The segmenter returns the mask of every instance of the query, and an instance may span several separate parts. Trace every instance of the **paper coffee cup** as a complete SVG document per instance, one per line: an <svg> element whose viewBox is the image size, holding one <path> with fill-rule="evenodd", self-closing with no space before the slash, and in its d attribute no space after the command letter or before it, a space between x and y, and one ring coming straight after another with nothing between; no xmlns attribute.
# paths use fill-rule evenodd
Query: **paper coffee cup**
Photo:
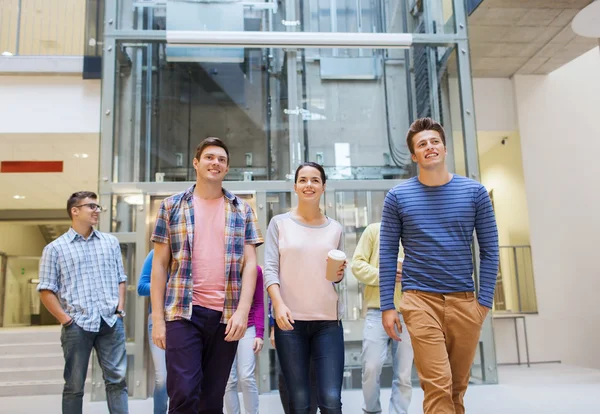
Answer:
<svg viewBox="0 0 600 414"><path fill-rule="evenodd" d="M343 251L337 250L332 250L328 252L328 257L326 273L326 277L328 281L337 282L339 279L337 273L340 267L344 263L346 259L346 255Z"/></svg>

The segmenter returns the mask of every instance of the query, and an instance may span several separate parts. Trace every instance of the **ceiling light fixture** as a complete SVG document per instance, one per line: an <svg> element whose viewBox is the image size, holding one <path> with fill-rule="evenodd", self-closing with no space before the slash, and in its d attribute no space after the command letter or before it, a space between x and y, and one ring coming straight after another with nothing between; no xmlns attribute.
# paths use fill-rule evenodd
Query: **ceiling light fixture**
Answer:
<svg viewBox="0 0 600 414"><path fill-rule="evenodd" d="M19 200L25 199L26 197L22 195L14 195L13 198Z"/></svg>
<svg viewBox="0 0 600 414"><path fill-rule="evenodd" d="M77 158L88 158L89 156L89 154L85 153L76 153L73 155Z"/></svg>

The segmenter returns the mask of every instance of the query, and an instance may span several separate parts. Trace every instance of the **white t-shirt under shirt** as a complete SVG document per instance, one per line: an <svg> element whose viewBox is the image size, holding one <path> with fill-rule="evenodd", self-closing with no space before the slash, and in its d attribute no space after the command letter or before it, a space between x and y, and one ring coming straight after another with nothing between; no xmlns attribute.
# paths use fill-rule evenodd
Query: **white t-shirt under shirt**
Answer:
<svg viewBox="0 0 600 414"><path fill-rule="evenodd" d="M265 267L264 276L266 289L273 284L279 284L283 301L290 310L294 320L308 321L319 320L338 320L338 297L333 284L326 279L327 253L333 249L342 249L342 237L343 229L340 223L328 218L325 224L317 226L310 226L294 219L290 213L274 216L269 225L265 245Z"/></svg>

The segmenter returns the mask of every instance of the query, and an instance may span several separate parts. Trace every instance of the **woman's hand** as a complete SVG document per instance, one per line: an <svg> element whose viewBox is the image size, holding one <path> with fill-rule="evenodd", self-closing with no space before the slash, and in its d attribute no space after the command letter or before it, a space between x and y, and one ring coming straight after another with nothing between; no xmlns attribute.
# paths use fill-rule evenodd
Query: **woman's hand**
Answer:
<svg viewBox="0 0 600 414"><path fill-rule="evenodd" d="M259 338L255 338L254 341L253 346L253 350L255 354L257 354L262 350L263 346L263 339Z"/></svg>
<svg viewBox="0 0 600 414"><path fill-rule="evenodd" d="M286 331L294 329L292 324L295 323L292 317L291 311L289 309L283 302L277 303L279 304L274 304L273 307L275 314L275 320L278 327L282 330Z"/></svg>
<svg viewBox="0 0 600 414"><path fill-rule="evenodd" d="M337 272L337 276L338 278L337 282L339 282L343 279L345 271L345 269L347 265L347 260L345 260L343 264L340 267Z"/></svg>

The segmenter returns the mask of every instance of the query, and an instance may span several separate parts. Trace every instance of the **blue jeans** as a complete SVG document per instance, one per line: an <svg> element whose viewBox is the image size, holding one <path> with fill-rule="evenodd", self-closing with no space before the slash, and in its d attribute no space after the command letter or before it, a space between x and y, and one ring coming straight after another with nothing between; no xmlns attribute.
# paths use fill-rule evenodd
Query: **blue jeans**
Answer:
<svg viewBox="0 0 600 414"><path fill-rule="evenodd" d="M165 351L161 349L152 342L152 327L153 325L151 313L148 318L148 331L149 345L155 371L155 382L153 395L154 409L154 414L166 414L168 406L168 398L166 384L166 378L167 374L166 367Z"/></svg>
<svg viewBox="0 0 600 414"><path fill-rule="evenodd" d="M380 378L383 366L387 358L388 346L391 341L393 370L393 377L389 408L389 414L407 414L412 394L411 375L414 355L409 333L401 313L399 315L402 326L401 342L393 341L386 333L382 323L382 312L377 309L369 309L366 316L363 334L363 344L361 357L362 365L362 388L364 400L363 413L381 413L380 394Z"/></svg>
<svg viewBox="0 0 600 414"><path fill-rule="evenodd" d="M311 403L310 362L314 364L316 374L318 406L322 414L342 414L341 396L344 368L344 349L343 328L340 321L297 321L293 324L294 329L290 331L283 331L275 324L275 335L276 349L286 384L288 384L290 414L309 414Z"/></svg>
<svg viewBox="0 0 600 414"><path fill-rule="evenodd" d="M63 414L82 414L84 387L91 353L94 348L97 354L99 363L102 370L105 384L108 408L111 414L128 414L128 394L126 382L127 359L125 345L125 334L122 319L118 318L112 328L102 319L99 332L87 332L74 323L67 327L63 327L61 333L61 342L65 360L64 377L65 383L62 400L62 406Z"/></svg>

